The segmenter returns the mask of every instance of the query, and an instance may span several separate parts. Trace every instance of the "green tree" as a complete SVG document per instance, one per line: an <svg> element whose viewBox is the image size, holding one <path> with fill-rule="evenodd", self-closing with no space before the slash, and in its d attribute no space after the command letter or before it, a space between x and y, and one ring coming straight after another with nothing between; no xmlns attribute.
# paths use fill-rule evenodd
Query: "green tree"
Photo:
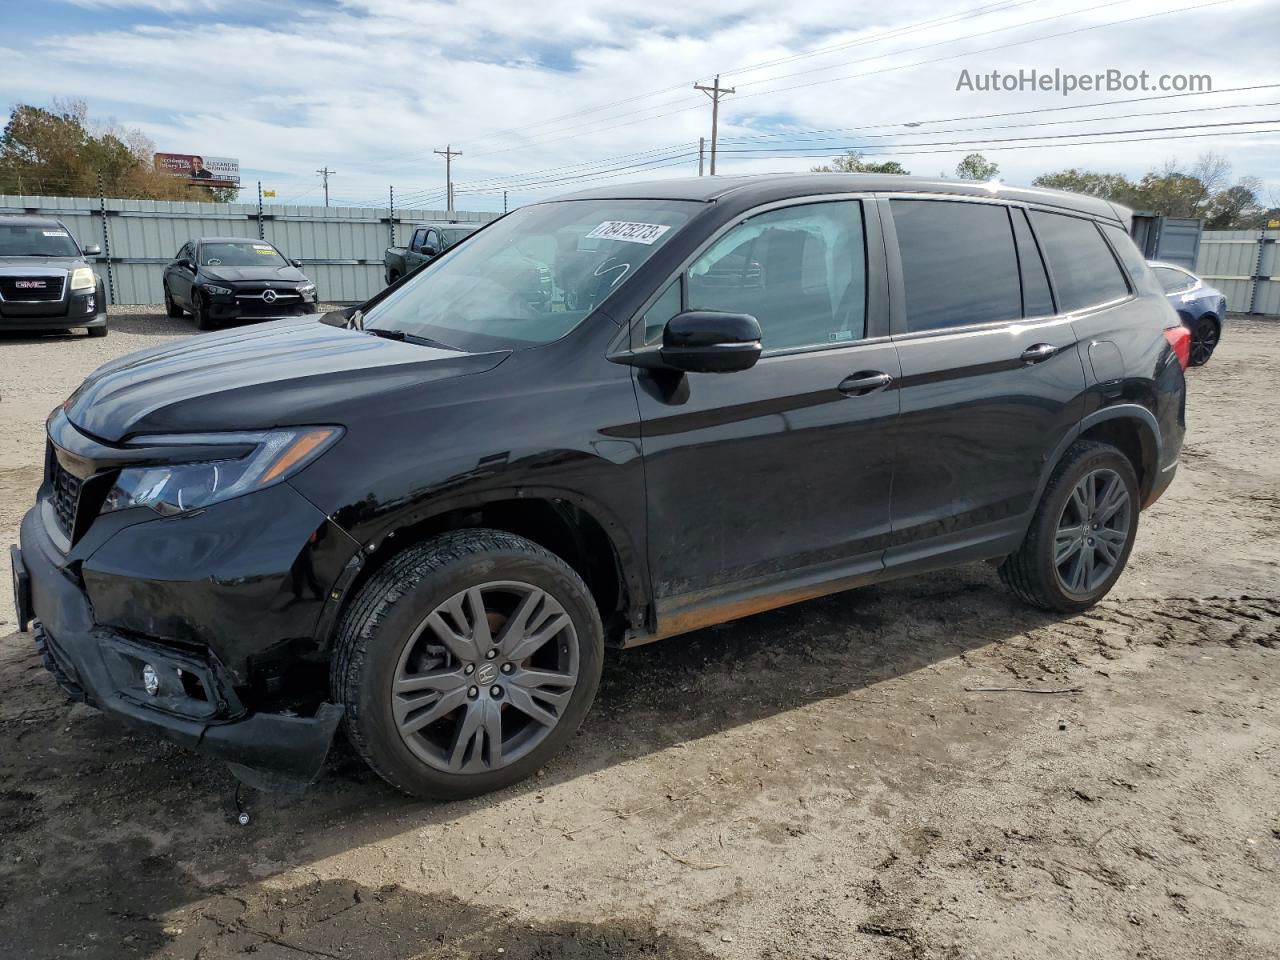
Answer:
<svg viewBox="0 0 1280 960"><path fill-rule="evenodd" d="M49 108L20 104L13 109L0 137L0 193L37 194L60 196L95 196L101 179L102 188L109 196L136 199L171 199L205 201L235 200L235 191L192 186L156 170L153 163L154 144L139 131L91 124L84 101L55 101Z"/></svg>
<svg viewBox="0 0 1280 960"><path fill-rule="evenodd" d="M811 172L829 173L833 172L852 173L873 173L903 175L909 175L909 171L896 161L873 162L865 160L860 152L850 151L843 156L834 158L830 164L811 167Z"/></svg>
<svg viewBox="0 0 1280 960"><path fill-rule="evenodd" d="M984 181L993 179L999 174L999 166L995 162L989 161L979 153L974 153L967 156L957 164L955 171L957 177L967 180L975 180Z"/></svg>
<svg viewBox="0 0 1280 960"><path fill-rule="evenodd" d="M1033 186L1056 189L1093 196L1130 205L1136 190L1135 184L1121 173L1099 172L1070 168L1061 172L1040 175L1031 181Z"/></svg>

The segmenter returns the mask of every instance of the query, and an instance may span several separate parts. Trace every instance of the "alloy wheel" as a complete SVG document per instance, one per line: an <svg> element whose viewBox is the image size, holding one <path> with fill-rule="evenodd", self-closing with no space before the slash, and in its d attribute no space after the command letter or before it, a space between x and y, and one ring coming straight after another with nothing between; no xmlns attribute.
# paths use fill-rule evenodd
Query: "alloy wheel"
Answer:
<svg viewBox="0 0 1280 960"><path fill-rule="evenodd" d="M455 774L483 773L505 767L529 753L553 731L567 710L579 677L579 649L574 623L561 604L543 589L519 581L498 581L463 589L431 611L414 631L401 653L390 691L394 721L400 737L417 758L436 769Z"/></svg>
<svg viewBox="0 0 1280 960"><path fill-rule="evenodd" d="M1199 366L1208 362L1216 346L1219 336L1217 325L1211 320L1205 319L1198 323L1192 333L1190 352L1190 360L1192 365Z"/></svg>
<svg viewBox="0 0 1280 960"><path fill-rule="evenodd" d="M1100 468L1089 473L1076 483L1064 507L1056 530L1053 565L1060 584L1067 593L1076 596L1086 596L1092 593L1110 577L1121 561L1132 528L1132 503L1128 489L1119 474L1107 468Z"/></svg>

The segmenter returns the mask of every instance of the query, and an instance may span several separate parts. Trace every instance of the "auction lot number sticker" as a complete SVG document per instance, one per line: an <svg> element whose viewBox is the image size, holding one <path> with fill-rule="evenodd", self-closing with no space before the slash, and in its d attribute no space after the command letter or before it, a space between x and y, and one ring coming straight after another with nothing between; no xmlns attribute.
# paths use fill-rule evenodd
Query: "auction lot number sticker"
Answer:
<svg viewBox="0 0 1280 960"><path fill-rule="evenodd" d="M622 221L605 221L586 235L586 239L595 239L614 240L651 245L671 228L667 225Z"/></svg>

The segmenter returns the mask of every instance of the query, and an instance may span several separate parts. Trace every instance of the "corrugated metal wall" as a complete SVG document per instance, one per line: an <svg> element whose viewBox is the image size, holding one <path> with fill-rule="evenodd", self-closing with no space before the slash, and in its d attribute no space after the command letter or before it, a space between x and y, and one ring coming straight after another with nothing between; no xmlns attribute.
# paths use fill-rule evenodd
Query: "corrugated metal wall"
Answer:
<svg viewBox="0 0 1280 960"><path fill-rule="evenodd" d="M1207 231L1203 233L1195 272L1226 295L1230 311L1280 316L1280 230L1237 230L1233 231Z"/></svg>
<svg viewBox="0 0 1280 960"><path fill-rule="evenodd" d="M56 216L65 223L82 246L97 243L105 250L97 269L112 282L109 298L113 304L157 304L162 302L161 278L163 268L187 240L204 235L258 237L260 224L263 238L277 245L287 257L302 260L306 274L317 283L319 297L325 302L360 302L384 287L383 252L391 243L393 225L389 208L262 205L260 221L258 205L0 195L0 213L21 213ZM395 243L404 244L414 223L446 219L446 210L395 210ZM470 222L488 222L498 214L455 211L454 219Z"/></svg>

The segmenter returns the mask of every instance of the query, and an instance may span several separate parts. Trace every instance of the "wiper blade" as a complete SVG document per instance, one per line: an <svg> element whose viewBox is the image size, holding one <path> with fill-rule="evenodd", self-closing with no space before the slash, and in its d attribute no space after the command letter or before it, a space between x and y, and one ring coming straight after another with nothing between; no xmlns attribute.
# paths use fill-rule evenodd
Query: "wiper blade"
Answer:
<svg viewBox="0 0 1280 960"><path fill-rule="evenodd" d="M363 332L369 335L400 342L406 342L459 352L459 348L453 347L433 339L409 333L396 329L370 328L361 328Z"/></svg>

